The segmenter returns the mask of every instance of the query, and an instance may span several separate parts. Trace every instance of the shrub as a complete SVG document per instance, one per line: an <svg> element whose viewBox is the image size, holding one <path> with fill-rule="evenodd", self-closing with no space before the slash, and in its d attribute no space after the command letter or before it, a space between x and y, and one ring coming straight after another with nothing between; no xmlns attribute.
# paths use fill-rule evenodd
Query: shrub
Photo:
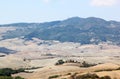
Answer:
<svg viewBox="0 0 120 79"><path fill-rule="evenodd" d="M75 79L112 79L108 76L100 77L99 76L95 74L91 74L90 73L86 74L77 76L76 77Z"/></svg>
<svg viewBox="0 0 120 79"><path fill-rule="evenodd" d="M83 60L82 66L79 67L89 67L97 65L95 64L90 64L84 61Z"/></svg>
<svg viewBox="0 0 120 79"><path fill-rule="evenodd" d="M71 73L67 73L66 75L71 75Z"/></svg>
<svg viewBox="0 0 120 79"><path fill-rule="evenodd" d="M15 79L25 79L19 76L16 76Z"/></svg>
<svg viewBox="0 0 120 79"><path fill-rule="evenodd" d="M107 71L113 71L115 69L103 69L101 70L97 70L94 72L98 72Z"/></svg>
<svg viewBox="0 0 120 79"><path fill-rule="evenodd" d="M54 65L60 65L66 63L62 60L58 60L56 64Z"/></svg>
<svg viewBox="0 0 120 79"><path fill-rule="evenodd" d="M76 77L76 79L98 79L100 77L95 74L91 74L89 73L87 74L81 75Z"/></svg>
<svg viewBox="0 0 120 79"><path fill-rule="evenodd" d="M0 79L13 79L13 77L9 76L0 76Z"/></svg>
<svg viewBox="0 0 120 79"><path fill-rule="evenodd" d="M15 77L7 76L0 76L0 79L23 79L25 78L21 78L20 76Z"/></svg>
<svg viewBox="0 0 120 79"><path fill-rule="evenodd" d="M47 79L57 78L60 76L58 75L54 75L52 76L51 76Z"/></svg>
<svg viewBox="0 0 120 79"><path fill-rule="evenodd" d="M120 70L120 67L116 69L116 70Z"/></svg>
<svg viewBox="0 0 120 79"><path fill-rule="evenodd" d="M105 77L100 77L100 79L112 79L108 76L103 76Z"/></svg>

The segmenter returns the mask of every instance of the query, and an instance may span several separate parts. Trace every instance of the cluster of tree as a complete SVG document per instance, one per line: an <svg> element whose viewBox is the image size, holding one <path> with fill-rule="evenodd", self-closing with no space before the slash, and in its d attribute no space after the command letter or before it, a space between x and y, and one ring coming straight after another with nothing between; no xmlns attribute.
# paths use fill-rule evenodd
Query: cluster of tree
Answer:
<svg viewBox="0 0 120 79"><path fill-rule="evenodd" d="M0 69L0 76L11 76L11 74L13 74L21 72L25 72L25 70L21 68L17 70L14 70L10 68L2 68L4 69Z"/></svg>
<svg viewBox="0 0 120 79"><path fill-rule="evenodd" d="M0 69L0 79L25 79L18 76L16 77L12 77L11 75L16 73L25 72L24 69L20 68L22 69L14 70L10 68L2 68L4 69Z"/></svg>
<svg viewBox="0 0 120 79"><path fill-rule="evenodd" d="M81 63L81 62L70 59L71 60L66 60L65 63Z"/></svg>
<svg viewBox="0 0 120 79"><path fill-rule="evenodd" d="M73 60L69 59L71 60L67 60L65 61L61 59L60 61L59 59L55 65L61 65L65 63L78 63L82 65L79 67L89 67L97 65L98 64L92 64L85 62L87 61L80 62Z"/></svg>
<svg viewBox="0 0 120 79"><path fill-rule="evenodd" d="M72 59L64 61L65 60L60 59L60 61L59 59L55 65L61 65L65 63L80 63L80 62L73 60Z"/></svg>

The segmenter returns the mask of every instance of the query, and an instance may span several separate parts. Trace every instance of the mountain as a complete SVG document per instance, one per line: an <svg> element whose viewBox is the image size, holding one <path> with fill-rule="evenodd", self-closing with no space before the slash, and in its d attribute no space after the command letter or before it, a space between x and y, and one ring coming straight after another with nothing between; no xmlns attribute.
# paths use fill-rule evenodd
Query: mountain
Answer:
<svg viewBox="0 0 120 79"><path fill-rule="evenodd" d="M107 21L103 19L99 18L92 17L86 18L73 17L62 21L57 21L41 23L19 23L3 25L0 25L0 27L11 27L15 28L15 30L11 30L4 33L4 35L2 35L2 39L1 40L13 38L20 37L22 37L27 40L30 40L35 37L35 38L39 38L43 40L57 40L63 42L78 42L82 44L97 44L101 42L105 42L109 41L115 44L120 44L120 22L114 21Z"/></svg>

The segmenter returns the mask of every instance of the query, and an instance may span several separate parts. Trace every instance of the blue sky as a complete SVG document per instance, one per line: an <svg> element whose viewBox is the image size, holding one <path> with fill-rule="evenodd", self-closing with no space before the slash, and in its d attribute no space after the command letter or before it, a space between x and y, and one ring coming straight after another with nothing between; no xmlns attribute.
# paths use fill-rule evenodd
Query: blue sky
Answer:
<svg viewBox="0 0 120 79"><path fill-rule="evenodd" d="M120 21L120 0L0 0L0 24L16 23L21 22L44 22L58 20L62 20L67 18L72 17L78 16L83 18L90 17L99 17L108 20L115 20Z"/></svg>

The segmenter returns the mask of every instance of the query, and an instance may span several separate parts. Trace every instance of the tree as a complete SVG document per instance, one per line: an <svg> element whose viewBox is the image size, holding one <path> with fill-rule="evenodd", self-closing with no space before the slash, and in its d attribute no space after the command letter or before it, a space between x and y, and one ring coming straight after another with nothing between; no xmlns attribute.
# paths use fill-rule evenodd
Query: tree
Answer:
<svg viewBox="0 0 120 79"><path fill-rule="evenodd" d="M66 63L62 60L58 60L56 64L56 65L60 65Z"/></svg>

